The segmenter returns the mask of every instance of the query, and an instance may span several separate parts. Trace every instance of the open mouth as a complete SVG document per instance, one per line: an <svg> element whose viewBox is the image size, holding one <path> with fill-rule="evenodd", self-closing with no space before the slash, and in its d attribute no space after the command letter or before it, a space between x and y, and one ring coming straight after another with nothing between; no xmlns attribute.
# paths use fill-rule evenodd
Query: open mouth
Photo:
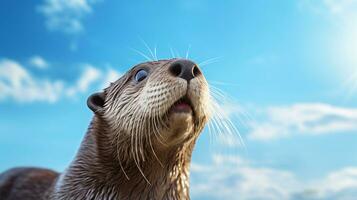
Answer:
<svg viewBox="0 0 357 200"><path fill-rule="evenodd" d="M173 104L170 110L172 111L170 112L183 113L193 113L193 108L192 104L190 100L187 96L185 96L181 98Z"/></svg>

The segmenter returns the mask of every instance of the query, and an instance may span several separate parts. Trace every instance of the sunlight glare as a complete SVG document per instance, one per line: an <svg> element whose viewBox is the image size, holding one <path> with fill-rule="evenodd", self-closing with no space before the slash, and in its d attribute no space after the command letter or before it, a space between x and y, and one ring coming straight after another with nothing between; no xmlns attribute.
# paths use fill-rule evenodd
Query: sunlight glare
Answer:
<svg viewBox="0 0 357 200"><path fill-rule="evenodd" d="M357 93L357 28L356 26L348 28L345 33L340 35L340 38L338 38L337 49L336 47L337 53L338 65L338 69L340 72L341 70L344 75L344 80L343 85L345 89L347 89L349 97Z"/></svg>

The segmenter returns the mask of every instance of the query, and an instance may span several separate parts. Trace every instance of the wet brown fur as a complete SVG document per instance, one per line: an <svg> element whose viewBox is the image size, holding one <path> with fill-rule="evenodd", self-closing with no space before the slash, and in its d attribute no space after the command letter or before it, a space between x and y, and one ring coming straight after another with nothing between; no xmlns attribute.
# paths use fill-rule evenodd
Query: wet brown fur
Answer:
<svg viewBox="0 0 357 200"><path fill-rule="evenodd" d="M176 77L171 77L166 68L177 59L145 63L135 66L122 77L106 89L103 94L105 101L104 107L97 109L79 150L75 158L68 168L61 175L50 170L31 168L13 169L4 173L0 176L0 200L17 200L26 199L31 200L52 199L56 200L73 199L91 199L95 200L106 199L189 199L189 168L192 152L197 138L208 119L209 114L205 108L206 99L208 91L207 84L203 76L197 77L187 85ZM179 125L170 123L169 107L183 95L190 96L193 106L193 117L188 119L189 125L178 116ZM144 68L149 69L149 77L142 83L135 83L132 78L138 70Z"/></svg>

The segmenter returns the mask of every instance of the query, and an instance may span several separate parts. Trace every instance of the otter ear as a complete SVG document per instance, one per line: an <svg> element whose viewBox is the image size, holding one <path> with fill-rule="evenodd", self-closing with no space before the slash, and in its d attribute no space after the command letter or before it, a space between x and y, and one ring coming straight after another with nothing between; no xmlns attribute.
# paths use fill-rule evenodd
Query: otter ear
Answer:
<svg viewBox="0 0 357 200"><path fill-rule="evenodd" d="M98 92L100 93L95 93L90 96L87 100L87 106L95 113L102 111L102 110L104 106L105 100L105 96L104 92Z"/></svg>

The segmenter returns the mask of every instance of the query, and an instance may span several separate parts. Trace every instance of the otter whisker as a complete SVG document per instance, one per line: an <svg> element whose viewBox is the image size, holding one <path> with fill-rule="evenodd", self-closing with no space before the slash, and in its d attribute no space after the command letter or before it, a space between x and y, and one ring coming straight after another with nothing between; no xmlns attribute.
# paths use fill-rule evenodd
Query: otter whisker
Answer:
<svg viewBox="0 0 357 200"><path fill-rule="evenodd" d="M136 159L135 156L135 152L134 143L135 145L134 140L134 134L131 134L130 139L131 145L130 149L131 149L133 159L135 160Z"/></svg>
<svg viewBox="0 0 357 200"><path fill-rule="evenodd" d="M137 53L142 56L146 59L148 60L146 61L151 61L152 59L147 56L147 55L136 49L132 48L130 48L131 50Z"/></svg>
<svg viewBox="0 0 357 200"><path fill-rule="evenodd" d="M145 180L147 180L146 177L142 171L142 169L141 169L139 160L140 160L138 155L137 146L137 127L136 129L137 125L136 127L135 125L133 132L130 137L131 137L130 139L131 143L131 147L130 147L133 159L140 173L141 173Z"/></svg>
<svg viewBox="0 0 357 200"><path fill-rule="evenodd" d="M152 56L152 60L156 60L154 55L153 52L146 42L141 38L141 40L151 55Z"/></svg>
<svg viewBox="0 0 357 200"><path fill-rule="evenodd" d="M131 180L130 179L123 167L122 163L120 158L117 160L119 160L119 164L122 171L127 180Z"/></svg>
<svg viewBox="0 0 357 200"><path fill-rule="evenodd" d="M213 97L223 104L226 102L233 102L229 96L230 95L225 94L222 90L216 87L211 85L210 87L211 95L213 95ZM246 127L248 127L248 125L250 121L254 121L252 116L251 116L246 112L243 110L239 110L239 115L234 115L239 118L238 119L240 124ZM245 122L248 121L248 123ZM228 103L225 103L226 104ZM222 108L221 109L222 111Z"/></svg>
<svg viewBox="0 0 357 200"><path fill-rule="evenodd" d="M150 147L152 151L155 158L156 158L160 165L160 166L164 167L163 166L162 162L161 162L153 148L151 138L151 134L145 134L146 136L148 135L148 137L145 138L148 138ZM143 112L143 113L142 117L140 121L143 121L144 119L144 114L147 115L149 114L149 112L148 108L145 108ZM153 126L152 127L153 120L149 120L148 126L146 130L152 130L151 126L152 128ZM144 130L144 125L142 125L141 132L145 131ZM156 132L154 129L154 134L156 134Z"/></svg>
<svg viewBox="0 0 357 200"><path fill-rule="evenodd" d="M240 133L239 132L238 130L233 124L229 118L221 115L222 114L217 114L218 120L220 123L221 121L221 126L226 130L228 135L232 136L236 136L236 134L239 138L239 141L241 145L245 148L245 145Z"/></svg>
<svg viewBox="0 0 357 200"><path fill-rule="evenodd" d="M145 180L149 185L151 185L150 181L149 181L142 170L140 166L136 160L134 160L135 163L140 173Z"/></svg>
<svg viewBox="0 0 357 200"><path fill-rule="evenodd" d="M159 128L157 128L153 129L153 131L154 135L159 143L166 147L167 147L167 145L163 140L163 138L158 129ZM155 152L153 147L151 146L152 150L154 153L154 155L157 159L161 167L163 167L164 166L160 159L157 156ZM154 124L157 124L155 123L156 119L154 122L153 120L151 124L154 125L151 127L156 127L158 126ZM149 144L151 145L151 143ZM151 141L151 138L150 139Z"/></svg>
<svg viewBox="0 0 357 200"><path fill-rule="evenodd" d="M208 107L209 111L209 112L211 116L210 120L208 122L208 127L211 133L212 136L212 133L214 138L218 138L217 135L217 134L221 134L221 130L219 125L218 124L217 120L215 116L216 109L214 109L213 105L215 102L212 98L211 96L210 98L210 102L207 107Z"/></svg>
<svg viewBox="0 0 357 200"><path fill-rule="evenodd" d="M212 84L220 85L227 86L232 86L239 87L239 85L234 83L230 83L226 82L218 81L209 80L208 82L209 82L212 87Z"/></svg>
<svg viewBox="0 0 357 200"><path fill-rule="evenodd" d="M244 147L246 146L245 145L241 136L238 130L226 114L222 109L220 105L216 102L215 98L217 97L222 98L227 98L227 96L223 94L222 93L218 88L212 87L211 88L210 92L211 94L211 106L210 106L213 112L212 111L213 114L211 119L214 126L215 127L217 128L219 132L217 133L222 134L227 134L231 136L238 136L239 139L239 143Z"/></svg>
<svg viewBox="0 0 357 200"><path fill-rule="evenodd" d="M152 146L151 138L151 134L144 134L142 137L141 135L142 139L143 140L144 140L144 136L145 136L145 141L148 141L150 147L153 153L154 157L156 157L160 164L161 164L161 162L158 158ZM144 123L141 127L140 133L144 133L144 126L146 131L147 129L148 131L148 132L153 129L151 129L152 120L149 119L147 124L145 123L147 126L144 125ZM143 114L141 120L140 119L139 123L144 121L144 115L148 115L149 112L147 108L144 108Z"/></svg>
<svg viewBox="0 0 357 200"><path fill-rule="evenodd" d="M156 158L160 165L160 166L164 167L163 166L162 162L161 162L153 148L151 138L151 134L145 134L146 137L144 138L148 138L148 140L151 150L152 151L155 158ZM153 127L152 124L154 123L152 119L151 121L149 118L147 125L146 130L152 130L155 136L156 132L155 130L153 130L154 125ZM148 115L150 113L148 109L149 108L144 108L142 117L140 119L139 123L140 125L140 121L144 121L144 115ZM141 128L140 132L144 132L144 125L142 125Z"/></svg>
<svg viewBox="0 0 357 200"><path fill-rule="evenodd" d="M167 146L167 145L164 141L163 143L164 138L163 137L160 133L159 129L159 125L161 125L161 128L163 123L164 122L160 121L159 115L160 117L161 103L160 105L159 103L158 108L156 108L153 116L152 119L154 131L155 136L159 136L157 138L162 145Z"/></svg>
<svg viewBox="0 0 357 200"><path fill-rule="evenodd" d="M212 135L211 124L209 123L208 122L207 126L209 137L209 144L212 145Z"/></svg>
<svg viewBox="0 0 357 200"><path fill-rule="evenodd" d="M138 123L137 121L139 128L138 126L139 138L140 136L139 140L140 138L139 143L140 150L142 157L143 161L145 161L144 145L144 136L143 125L140 123L145 120L143 119L145 118L140 119L142 118L138 118Z"/></svg>
<svg viewBox="0 0 357 200"><path fill-rule="evenodd" d="M140 121L137 121L136 123L137 125L136 124L135 136L136 134L135 139L135 143L136 151L139 162L139 164L141 160L144 162L145 162L145 157L143 151L141 133L139 129L140 123ZM140 161L139 156L141 156L141 159Z"/></svg>
<svg viewBox="0 0 357 200"><path fill-rule="evenodd" d="M211 58L199 63L198 66L203 67L203 66L211 64L220 61L218 60L222 58L222 56L220 56L218 57Z"/></svg>
<svg viewBox="0 0 357 200"><path fill-rule="evenodd" d="M140 166L140 164L139 160L137 156L138 156L137 151L136 153L134 149L136 148L136 142L135 144L135 148L134 145L134 138L133 140L134 135L137 137L136 134L133 134L132 133L131 140L132 145L131 150L132 154L134 162L135 162L137 168L142 176L149 185L151 185L150 181L147 179L145 175Z"/></svg>
<svg viewBox="0 0 357 200"><path fill-rule="evenodd" d="M136 118L135 122L136 126L135 127L135 150L136 156L138 160L138 161L140 165L141 161L144 162L145 162L145 156L143 150L142 133L141 128L142 126L141 121L143 114L141 114ZM135 110L137 110L136 108Z"/></svg>
<svg viewBox="0 0 357 200"><path fill-rule="evenodd" d="M221 126L222 126L225 131L226 129L227 134L234 137L233 138L235 138L237 135L239 139L239 141L238 139L240 145L242 145L244 149L245 148L245 144L243 139L239 131L229 118L225 116L222 116L219 114L217 115L219 120L217 121L221 122Z"/></svg>
<svg viewBox="0 0 357 200"><path fill-rule="evenodd" d="M172 47L170 47L170 51L172 58L176 58L176 57L173 51Z"/></svg>
<svg viewBox="0 0 357 200"><path fill-rule="evenodd" d="M189 56L191 45L189 45L187 50L186 53L186 57L184 58L188 59L189 57Z"/></svg>
<svg viewBox="0 0 357 200"><path fill-rule="evenodd" d="M178 51L174 48L173 50L175 54L175 58L181 58L181 57Z"/></svg>
<svg viewBox="0 0 357 200"><path fill-rule="evenodd" d="M209 122L208 123L208 124L212 124L212 125L214 132L213 131L214 137L218 138L217 137L217 134L221 134L222 133L219 125L218 124L218 123L216 118L213 114Z"/></svg>
<svg viewBox="0 0 357 200"><path fill-rule="evenodd" d="M159 163L161 167L164 167L161 161L158 157L152 145L151 136L151 134L147 134L150 136L148 136L149 140L149 144L152 152L154 156Z"/></svg>
<svg viewBox="0 0 357 200"><path fill-rule="evenodd" d="M223 99L216 99L220 101L224 100L228 100L229 99L228 95L224 93L221 89L212 85L210 85L210 90L211 94L215 95L215 94L220 96L218 97Z"/></svg>
<svg viewBox="0 0 357 200"><path fill-rule="evenodd" d="M121 144L121 143L120 139L119 134L115 134L115 138L112 143L111 145L114 147L116 146L116 156L119 162L120 167L123 173L127 180L130 180L129 176L127 175L126 171L125 171L121 161L122 157L120 155L121 151L119 149L119 145L117 144ZM115 143L116 141L116 145Z"/></svg>
<svg viewBox="0 0 357 200"><path fill-rule="evenodd" d="M213 126L212 122L212 118L207 124L207 126L209 134L210 145L212 145L214 140L212 139L215 138L216 138L216 134L214 133L216 133L214 129L215 129Z"/></svg>
<svg viewBox="0 0 357 200"><path fill-rule="evenodd" d="M217 114L213 115L212 116L208 124L212 124L212 126L214 130L214 137L218 138L217 135L217 133L219 137L220 136L225 133L224 132L221 127L219 121L215 115ZM215 112L217 112L216 110Z"/></svg>
<svg viewBox="0 0 357 200"><path fill-rule="evenodd" d="M136 138L136 144L139 145L135 148L137 148L137 153L140 153L141 157L143 162L145 162L144 148L143 137L143 126L145 126L141 123L144 121L145 112L139 112L139 107L137 107L135 112L141 113L137 119L136 124L135 130L136 128L135 134L140 138Z"/></svg>
<svg viewBox="0 0 357 200"><path fill-rule="evenodd" d="M156 115L154 116L156 116L156 120L157 124L161 126L161 127L165 129L169 129L166 123L164 122L168 120L167 117L167 112L163 114L163 115L159 113ZM162 106L160 103L158 110L166 110L166 108L162 108ZM160 114L163 117L159 117Z"/></svg>
<svg viewBox="0 0 357 200"><path fill-rule="evenodd" d="M165 146L166 146L168 145L164 142L163 141L164 139L162 135L160 134L159 127L160 124L158 116L160 115L155 114L155 115L152 119L153 126L154 130L153 130L155 135L160 143Z"/></svg>
<svg viewBox="0 0 357 200"><path fill-rule="evenodd" d="M155 44L154 50L154 54L156 62L158 60L157 55L157 48Z"/></svg>

